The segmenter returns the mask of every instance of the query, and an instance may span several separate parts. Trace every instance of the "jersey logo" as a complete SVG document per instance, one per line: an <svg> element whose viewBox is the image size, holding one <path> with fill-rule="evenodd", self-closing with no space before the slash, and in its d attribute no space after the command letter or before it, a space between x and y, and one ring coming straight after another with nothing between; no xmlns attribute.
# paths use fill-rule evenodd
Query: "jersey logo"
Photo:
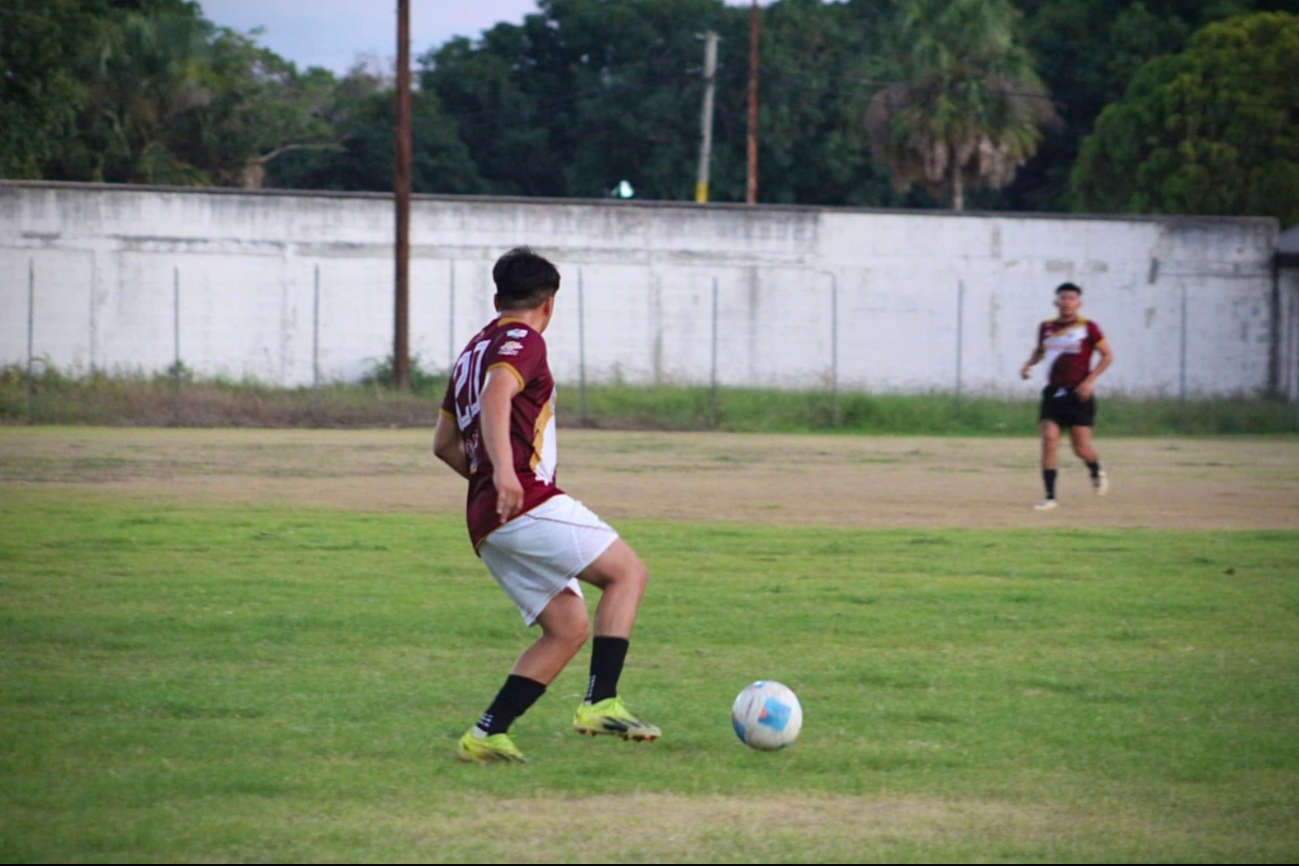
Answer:
<svg viewBox="0 0 1299 866"><path fill-rule="evenodd" d="M512 356L516 355L523 349L523 345L516 341L508 341L500 346L497 354L505 356Z"/></svg>
<svg viewBox="0 0 1299 866"><path fill-rule="evenodd" d="M507 331L507 337L519 339L527 336L528 332L523 329L514 329Z"/></svg>

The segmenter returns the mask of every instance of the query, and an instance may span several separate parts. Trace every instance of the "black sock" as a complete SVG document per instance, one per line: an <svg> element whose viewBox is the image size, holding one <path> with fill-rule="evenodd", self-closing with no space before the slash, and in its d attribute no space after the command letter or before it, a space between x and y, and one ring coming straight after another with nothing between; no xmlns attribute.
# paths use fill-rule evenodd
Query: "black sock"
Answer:
<svg viewBox="0 0 1299 866"><path fill-rule="evenodd" d="M1055 485L1057 473L1057 469L1043 469L1043 476L1047 499L1051 500L1055 499Z"/></svg>
<svg viewBox="0 0 1299 866"><path fill-rule="evenodd" d="M1099 461L1093 462L1089 461L1085 461L1092 478L1095 479L1099 477L1100 469Z"/></svg>
<svg viewBox="0 0 1299 866"><path fill-rule="evenodd" d="M525 713L544 693L547 687L540 682L524 677L511 674L488 709L476 725L490 735L506 732L516 719Z"/></svg>
<svg viewBox="0 0 1299 866"><path fill-rule="evenodd" d="M629 639L597 636L593 641L588 692L586 700L591 704L617 695L617 685L625 660L629 645Z"/></svg>

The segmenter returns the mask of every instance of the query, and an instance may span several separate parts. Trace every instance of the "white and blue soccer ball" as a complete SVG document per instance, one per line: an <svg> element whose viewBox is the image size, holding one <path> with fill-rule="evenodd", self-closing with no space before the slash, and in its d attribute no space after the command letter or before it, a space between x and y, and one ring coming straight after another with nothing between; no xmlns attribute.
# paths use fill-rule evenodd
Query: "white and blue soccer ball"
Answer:
<svg viewBox="0 0 1299 866"><path fill-rule="evenodd" d="M799 735L803 717L800 703L792 690L777 681L762 680L745 687L737 696L732 709L732 725L739 739L752 748L764 751L783 749L793 743Z"/></svg>

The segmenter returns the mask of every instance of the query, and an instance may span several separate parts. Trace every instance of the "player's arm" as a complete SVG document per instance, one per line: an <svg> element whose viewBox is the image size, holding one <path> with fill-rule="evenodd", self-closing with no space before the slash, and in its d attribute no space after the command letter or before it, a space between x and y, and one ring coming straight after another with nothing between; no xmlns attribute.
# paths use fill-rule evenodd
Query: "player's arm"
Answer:
<svg viewBox="0 0 1299 866"><path fill-rule="evenodd" d="M1035 349L1020 371L1022 379L1029 379L1031 375L1030 369L1045 358L1045 352L1040 343Z"/></svg>
<svg viewBox="0 0 1299 866"><path fill-rule="evenodd" d="M440 412L435 429L433 447L434 454L464 478L468 479L470 475L467 456L464 451L462 438L457 423L444 412Z"/></svg>
<svg viewBox="0 0 1299 866"><path fill-rule="evenodd" d="M1095 350L1100 356L1100 360L1087 377L1077 387L1076 392L1081 399L1086 400L1091 398L1096 380L1112 364L1114 356L1108 340L1103 340L1095 346Z"/></svg>
<svg viewBox="0 0 1299 866"><path fill-rule="evenodd" d="M484 447L493 467L493 484L498 493L497 516L504 524L520 513L523 500L523 488L514 469L513 453L510 441L510 420L513 398L522 391L523 384L518 373L511 366L501 365L490 369L480 398L481 412L480 421Z"/></svg>

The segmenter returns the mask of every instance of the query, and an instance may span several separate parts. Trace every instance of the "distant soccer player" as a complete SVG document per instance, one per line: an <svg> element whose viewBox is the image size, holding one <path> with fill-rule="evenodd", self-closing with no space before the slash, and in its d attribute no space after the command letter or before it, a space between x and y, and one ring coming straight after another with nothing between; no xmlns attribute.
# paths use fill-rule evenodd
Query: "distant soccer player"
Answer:
<svg viewBox="0 0 1299 866"><path fill-rule="evenodd" d="M1108 480L1092 443L1096 404L1094 393L1095 382L1113 361L1113 351L1097 324L1078 315L1081 305L1082 288L1066 281L1055 289L1055 304L1059 314L1056 319L1043 322L1039 328L1037 346L1021 370L1021 377L1028 380L1032 366L1046 359L1048 381L1043 393L1039 419L1042 442L1041 464L1045 489L1045 499L1033 507L1042 512L1056 507L1057 452L1062 428L1070 428L1073 451L1089 468L1095 494L1104 496L1108 489ZM1091 370L1092 351L1100 355L1100 362Z"/></svg>
<svg viewBox="0 0 1299 866"><path fill-rule="evenodd" d="M494 578L519 609L527 625L540 625L542 635L520 655L504 684L480 720L461 737L457 747L459 760L482 763L525 760L507 732L514 721L534 704L587 640L591 630L578 579L603 590L594 615L594 638L587 695L576 711L573 727L579 734L612 734L627 740L655 740L661 730L632 716L616 692L631 633L648 580L647 567L609 525L556 486L555 386L548 364L544 333L553 315L561 277L552 262L522 246L502 255L493 268L498 316L470 341L455 364L435 431L434 454L468 480L467 521L471 542Z"/></svg>

